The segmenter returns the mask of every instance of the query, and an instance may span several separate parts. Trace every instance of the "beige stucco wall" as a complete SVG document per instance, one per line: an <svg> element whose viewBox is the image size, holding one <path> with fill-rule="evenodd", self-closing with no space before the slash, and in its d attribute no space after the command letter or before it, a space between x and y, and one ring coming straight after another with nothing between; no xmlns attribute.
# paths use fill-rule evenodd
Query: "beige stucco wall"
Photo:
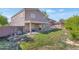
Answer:
<svg viewBox="0 0 79 59"><path fill-rule="evenodd" d="M29 30L29 24L28 23L26 24L25 25L23 29L24 32L28 32Z"/></svg>
<svg viewBox="0 0 79 59"><path fill-rule="evenodd" d="M24 25L25 15L25 11L20 12L19 14L17 14L11 18L11 22L10 25L13 26L24 26L25 24Z"/></svg>

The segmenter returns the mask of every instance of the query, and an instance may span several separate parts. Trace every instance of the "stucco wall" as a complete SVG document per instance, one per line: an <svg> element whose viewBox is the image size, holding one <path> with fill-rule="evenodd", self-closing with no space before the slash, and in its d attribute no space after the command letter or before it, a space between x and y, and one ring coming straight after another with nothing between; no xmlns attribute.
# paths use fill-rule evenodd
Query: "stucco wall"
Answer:
<svg viewBox="0 0 79 59"><path fill-rule="evenodd" d="M20 12L20 13L16 15L11 18L11 21L10 25L13 26L24 26L25 15L25 11L24 11Z"/></svg>
<svg viewBox="0 0 79 59"><path fill-rule="evenodd" d="M25 26L23 28L23 32L25 32L25 33L29 31L29 24L25 24Z"/></svg>

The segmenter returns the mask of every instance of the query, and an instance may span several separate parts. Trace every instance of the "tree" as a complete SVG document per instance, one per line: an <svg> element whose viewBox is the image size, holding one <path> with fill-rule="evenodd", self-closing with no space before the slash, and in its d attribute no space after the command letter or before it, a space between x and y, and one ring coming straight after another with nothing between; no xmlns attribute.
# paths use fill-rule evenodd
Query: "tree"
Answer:
<svg viewBox="0 0 79 59"><path fill-rule="evenodd" d="M48 19L48 15L46 11L43 11L43 13Z"/></svg>
<svg viewBox="0 0 79 59"><path fill-rule="evenodd" d="M63 27L64 25L64 19L60 19L59 22Z"/></svg>
<svg viewBox="0 0 79 59"><path fill-rule="evenodd" d="M69 18L65 21L65 28L69 30L71 34L74 39L78 39L79 41L79 16L73 16Z"/></svg>
<svg viewBox="0 0 79 59"><path fill-rule="evenodd" d="M7 18L5 16L1 15L0 16L0 25L4 25L8 24Z"/></svg>
<svg viewBox="0 0 79 59"><path fill-rule="evenodd" d="M59 22L64 23L64 19L60 19Z"/></svg>

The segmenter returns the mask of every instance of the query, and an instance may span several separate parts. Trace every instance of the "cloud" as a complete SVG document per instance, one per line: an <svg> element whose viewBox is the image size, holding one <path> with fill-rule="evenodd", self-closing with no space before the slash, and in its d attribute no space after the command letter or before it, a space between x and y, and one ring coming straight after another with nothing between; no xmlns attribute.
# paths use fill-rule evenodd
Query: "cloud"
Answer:
<svg viewBox="0 0 79 59"><path fill-rule="evenodd" d="M47 9L46 12L51 13L55 13L57 11L55 10Z"/></svg>
<svg viewBox="0 0 79 59"><path fill-rule="evenodd" d="M65 10L63 9L59 9L59 12L63 12Z"/></svg>

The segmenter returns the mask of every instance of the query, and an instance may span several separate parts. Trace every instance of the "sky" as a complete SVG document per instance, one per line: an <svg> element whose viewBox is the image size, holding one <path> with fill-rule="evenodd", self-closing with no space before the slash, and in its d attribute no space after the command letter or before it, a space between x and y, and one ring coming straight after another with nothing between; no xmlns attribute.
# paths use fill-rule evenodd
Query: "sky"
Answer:
<svg viewBox="0 0 79 59"><path fill-rule="evenodd" d="M79 8L54 8L48 9L49 8L43 10L47 10L46 11L49 16L49 18L54 19L52 20L57 20L57 21L61 19L66 19L74 15L79 15Z"/></svg>
<svg viewBox="0 0 79 59"><path fill-rule="evenodd" d="M54 20L59 21L61 19L66 19L74 15L79 15L79 8L42 8L39 10L46 11L49 17L50 18ZM0 8L0 14L1 14L7 17L9 22L11 21L11 17L21 10L23 8Z"/></svg>

